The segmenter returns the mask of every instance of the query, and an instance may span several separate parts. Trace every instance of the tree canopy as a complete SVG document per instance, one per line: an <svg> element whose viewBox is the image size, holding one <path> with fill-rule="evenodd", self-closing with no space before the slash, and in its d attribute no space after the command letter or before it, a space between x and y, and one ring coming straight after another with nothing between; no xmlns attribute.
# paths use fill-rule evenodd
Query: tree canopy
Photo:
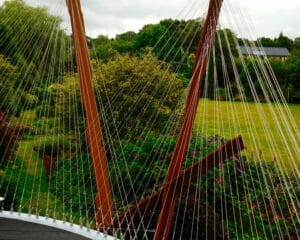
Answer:
<svg viewBox="0 0 300 240"><path fill-rule="evenodd" d="M135 136L135 134L141 134L144 129L161 130L164 126L175 109L182 93L182 82L172 73L168 69L168 65L162 62L150 53L142 55L138 57L132 57L127 54L123 55L116 53L113 59L99 65L94 61L94 67L95 73L94 84L100 117L103 126L107 126L107 131L116 136L116 129L121 138ZM78 80L72 77L66 77L63 84L55 84L49 87L51 91L55 91L57 95L57 108L59 108L59 112L65 115L66 126L75 126L70 121L68 116L72 116L78 111L82 111L79 93Z"/></svg>

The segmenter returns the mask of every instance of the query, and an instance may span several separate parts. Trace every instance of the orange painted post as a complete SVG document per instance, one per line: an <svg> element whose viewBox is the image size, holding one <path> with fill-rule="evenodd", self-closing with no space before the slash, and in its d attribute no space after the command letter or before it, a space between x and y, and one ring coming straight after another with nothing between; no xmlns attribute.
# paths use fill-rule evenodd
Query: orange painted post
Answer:
<svg viewBox="0 0 300 240"><path fill-rule="evenodd" d="M183 122L177 142L173 153L166 180L165 179L165 184L171 181L179 175L186 155L191 136L192 129L197 109L201 91L201 83L205 73L206 68L209 58L210 50L214 41L214 37L221 8L222 2L224 0L210 0L208 12L206 20L202 32L196 55L191 83L187 99L185 112ZM169 233L176 204L177 198L170 186L164 188L162 204L162 208L156 228L154 239L157 240L167 240Z"/></svg>
<svg viewBox="0 0 300 240"><path fill-rule="evenodd" d="M80 0L67 0L67 4L71 20L73 37L75 50L76 59L80 84L81 97L83 106L84 106L86 118L86 133L89 150L93 165L97 189L97 194L95 202L97 213L96 219L97 227L101 228L108 226L112 223L113 213L113 209L111 192L109 178L107 162L105 151L102 144L102 135L98 113L92 86L92 71L86 38L84 22L83 16L81 10Z"/></svg>

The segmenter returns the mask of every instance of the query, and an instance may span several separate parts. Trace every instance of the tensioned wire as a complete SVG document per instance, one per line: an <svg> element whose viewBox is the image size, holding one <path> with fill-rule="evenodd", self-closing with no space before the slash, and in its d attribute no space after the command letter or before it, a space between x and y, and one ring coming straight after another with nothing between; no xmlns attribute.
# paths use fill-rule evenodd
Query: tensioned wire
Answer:
<svg viewBox="0 0 300 240"><path fill-rule="evenodd" d="M267 83L270 85L274 84L279 94L279 96L274 95L277 99L277 103L279 100L282 104L277 106L284 106L282 107L278 107L280 114L281 117L285 123L282 127L287 128L288 128L288 132L293 139L292 143L296 143L291 147L296 148L294 152L299 152L299 146L297 146L297 141L298 143L299 139L297 140L298 135L294 134L291 134L291 132L298 132L299 130L291 113L283 96L281 89L280 89L277 81L272 81L270 80L275 78L274 74L271 68L270 69L270 64L266 58L265 64L266 62L267 66L267 69L268 67L270 77L266 77ZM266 74L265 65L261 66L263 67L262 71ZM248 21L247 23L246 21L245 26L249 25ZM250 30L251 26L247 28ZM247 18L250 16L246 16ZM283 109L285 109L284 113ZM288 117L286 115L287 113ZM289 128L292 127L292 129Z"/></svg>
<svg viewBox="0 0 300 240"><path fill-rule="evenodd" d="M282 118L286 118L285 117L284 113L288 114L288 116L292 116L290 115L290 111L288 110L280 115ZM287 121L286 124L283 126L288 128L290 125L290 123L289 125ZM284 99L282 101L284 104L285 109L287 106ZM292 118L291 117L289 121L291 122L294 122L294 119ZM278 85L277 81L273 81L276 86L278 86ZM289 134L290 136L291 137L295 136L296 134ZM296 145L297 145L297 142L296 140L291 142L294 143ZM297 175L296 173L295 177L298 181L298 173ZM294 160L291 156L291 160L293 161ZM291 125L296 126L295 125L295 122L294 124ZM273 72L271 71L270 71L271 73ZM294 131L297 132L297 130ZM274 79L274 74L273 77ZM266 78L268 79L267 76ZM288 137L289 137L289 136L285 136ZM280 106L282 106L281 104ZM282 121L284 121L283 119ZM288 132L290 133L290 131ZM299 146L297 146L295 146L297 147ZM281 108L280 109L281 111ZM293 171L294 173L294 170Z"/></svg>
<svg viewBox="0 0 300 240"><path fill-rule="evenodd" d="M227 48L229 51L232 65L234 66L235 62L234 63L232 55L228 40L227 33L225 30L223 33L225 35L225 39L227 44ZM239 95L240 93L243 97L244 100L245 98L245 96L243 91L241 87L239 87ZM249 209L252 213L253 215L253 209L251 208L249 203L247 203L247 211L249 211ZM235 71L235 78L239 79L238 78L238 75L236 74L237 72L235 67L233 67ZM246 192L244 193L245 195L245 197L248 193L248 191L247 191L249 187L247 186ZM250 220L252 232L253 232L253 228L251 219L248 220ZM253 127L252 129L248 129L247 131L253 133ZM233 95L231 93L227 93L227 94L229 97ZM243 184L247 184L248 186L248 183L243 180ZM222 45L220 43L220 49L222 49ZM244 111L244 113L248 114L248 111ZM239 131L242 131L241 127L239 127ZM223 59L222 63L223 65L225 64ZM254 221L255 228L256 230L256 224ZM236 108L233 112L236 112L237 112ZM229 84L229 81L227 81L226 85L227 84ZM249 119L249 116L247 116L247 119ZM232 116L234 116L234 115L232 112ZM239 84L236 85L240 86ZM227 80L229 79L225 79ZM242 102L244 102L243 100ZM228 75L227 76L228 78ZM244 105L243 106L244 108ZM251 175L251 172L250 173ZM225 182L225 179L224 180ZM257 200L257 197L256 198Z"/></svg>
<svg viewBox="0 0 300 240"><path fill-rule="evenodd" d="M286 185L286 180L284 178L283 180ZM278 146L274 146L276 147L272 147L275 148L280 148ZM289 195L291 195L290 191L289 190ZM290 189L288 188L287 188L288 190ZM286 198L287 200L287 195ZM288 185L287 187L289 187ZM276 119L275 118L275 120L276 120ZM293 189L292 190L293 192ZM293 194L294 196L294 193ZM290 212L291 212L291 211L290 210Z"/></svg>
<svg viewBox="0 0 300 240"><path fill-rule="evenodd" d="M139 103L139 99L137 99L136 104L135 103L132 107L132 108L133 109L137 108L135 106ZM134 87L131 92L132 93L134 93L136 90ZM115 95L118 95L122 94L122 91L118 91L120 92ZM146 90L147 86L145 86L144 89L141 90L141 92L143 92L145 88ZM112 96L112 100L113 99L117 97ZM172 48L169 53L171 52L171 51L174 47L173 45ZM169 54L167 54L165 58L169 56ZM185 41L184 40L182 44L184 44ZM178 28L181 26L179 25L177 28ZM117 126L118 128L122 126ZM130 113L130 111L129 111L128 116ZM125 115L125 119L126 121L126 117ZM170 40L165 41L167 42ZM130 91L129 94L127 95L130 95ZM165 44L164 48L166 46ZM131 76L128 77L131 78ZM171 35L170 38L172 37ZM160 41L162 38L159 40ZM132 111L134 110L131 110L131 112ZM174 57L175 59L175 56Z"/></svg>
<svg viewBox="0 0 300 240"><path fill-rule="evenodd" d="M23 79L27 77L26 76L30 74L31 72L26 71L26 74L23 78ZM21 83L17 88L16 90L18 93L18 91L21 87ZM25 46L24 47L24 48L28 47L26 46L28 45ZM14 112L12 111L14 110L10 111L8 112ZM28 43L29 46L30 43ZM21 49L22 49L22 48L21 47ZM17 63L17 65L18 65L18 64ZM22 69L21 70L22 72ZM25 86L26 88L26 85Z"/></svg>
<svg viewBox="0 0 300 240"><path fill-rule="evenodd" d="M134 107L134 106L133 105L133 107ZM138 117L138 116L137 115L137 117Z"/></svg>
<svg viewBox="0 0 300 240"><path fill-rule="evenodd" d="M179 218L182 214L184 216L183 219L185 219L185 218L188 213L186 213L188 205L188 204L187 200L184 204L184 199L183 201L181 197L178 201L179 203L177 204L181 204L184 205L184 212L182 213L178 211L177 212L176 216L174 216L176 224L175 224L174 228L181 228L181 232L183 231L183 229L184 225L178 226L177 222ZM203 124L202 126L202 131L199 131L199 128L197 129L195 135L200 137L199 139L197 138L193 148L195 152L196 151L202 151L201 146L200 149L198 149L196 147L197 142L199 142L203 144L203 139L201 135L202 135L203 131ZM195 199L195 203L198 195L200 200L201 198L201 192L200 190L198 194L198 189L196 189ZM207 82L208 72L206 72L206 76L203 86L204 84L204 89L207 89ZM190 191L190 187L188 187L185 191L186 196L188 196ZM195 208L196 208L196 203L194 206L193 216L192 220L195 216L195 215L197 212ZM205 97L207 92L208 91L204 91L203 96ZM191 228L192 230L194 226L194 222L192 222L192 228ZM175 236L175 230L173 233L173 239ZM204 111L206 110L201 108L203 112ZM202 176L200 176L199 179L200 181ZM199 226L195 226L196 230L198 227ZM181 238L183 237L181 233L180 237ZM198 174L200 170L201 169L198 169ZM199 207L200 207L199 205L198 209L199 211Z"/></svg>
<svg viewBox="0 0 300 240"><path fill-rule="evenodd" d="M228 94L229 97L232 95ZM227 110L233 110L231 109L233 108L229 109ZM236 112L236 110L233 111ZM225 32L225 34L226 34L226 33ZM225 39L226 39L226 38L225 37ZM234 105L233 104L233 106L234 106ZM234 115L233 114L233 116L234 116ZM246 193L245 192L245 194L246 194Z"/></svg>
<svg viewBox="0 0 300 240"><path fill-rule="evenodd" d="M79 199L78 207L79 209L79 224L85 224L83 218L87 218L89 209L93 208L92 209L96 217L96 211L94 206L87 206L86 198L87 194L85 185L92 187L92 184L85 183L84 180L77 177L77 186L83 185L84 193L83 199L80 195L80 192L77 192ZM69 170L67 165L65 165L65 161L63 161L63 166L65 167L66 171L70 171L69 187L72 188L72 175L76 174L76 175L80 176L80 173L83 173L83 164L88 164L83 162L83 158L78 156L76 159L75 163L73 163L69 159ZM75 95L70 94L69 98L72 97L74 102L73 106L75 106L75 115L69 116L69 123L72 124L72 122L78 123L79 117L79 113L78 107L75 103ZM75 219L74 214L76 213L72 211L72 206L75 206L71 198L70 201L71 209L70 222L73 222ZM76 128L74 133L76 138L81 138L82 133L79 133L79 124L75 124ZM91 176L91 168L88 163L89 173L89 182L92 183ZM70 84L71 91L77 92L74 84ZM80 147L76 141L75 146L76 152L79 152ZM71 60L72 58L72 51L69 47L69 54ZM72 174L72 170L71 170L74 165L75 167L75 173ZM87 219L87 226L91 226L91 223ZM84 210L82 210L82 206L85 210L85 213L83 214ZM81 111L80 112L83 112L81 105L80 107ZM65 89L68 90L68 85ZM69 42L70 48L72 46ZM63 183L68 180L67 178ZM72 66L71 69L75 69ZM63 99L64 97L66 95L63 95ZM92 195L92 200L94 197ZM73 63L70 64L73 66ZM71 126L68 128L71 129ZM65 97L68 98L68 96Z"/></svg>
<svg viewBox="0 0 300 240"><path fill-rule="evenodd" d="M220 50L221 60L221 67L223 74L223 83L224 87L228 86L228 77L227 66L225 63L221 40L219 32L217 32L216 36L217 38L218 46ZM233 213L235 228L237 234L237 222L238 224L237 218L239 217L237 213L236 215L235 209L233 209ZM230 191L230 195L233 196L233 191L231 186L235 183L232 183L229 178L228 180L229 180ZM230 115L230 106L228 106L227 109L224 109L226 114L224 114L228 116ZM233 134L232 128L231 125L231 121L229 121L229 126L230 134L228 135L232 136ZM230 101L230 99L228 99L228 95L230 98L230 93L229 95L227 91L226 98L227 98L226 100ZM221 110L218 110L219 114L223 114ZM217 96L218 93L216 91L215 95ZM214 183L214 187L216 187L215 181ZM215 117L213 118L216 118L216 115L214 114ZM227 118L231 119L229 117ZM217 105L216 107L218 107ZM214 121L216 121L215 119ZM236 174L235 172L234 174Z"/></svg>
<svg viewBox="0 0 300 240"><path fill-rule="evenodd" d="M20 48L20 52L23 52L23 50L27 49L33 40L32 38L29 38L27 43L23 44L25 45L23 46L18 47ZM23 69L23 67L24 67L26 66L20 66L22 67L21 70L20 68L21 72L25 72L25 77L24 75L23 80L26 76L31 74L33 70L29 68L30 69ZM16 90L17 90L18 92L19 88L24 87L26 88L27 87L27 83L23 86L22 87L20 83ZM29 32L29 36L31 36L34 34L31 32ZM16 65L18 66L19 63L17 61ZM14 112L13 108L11 111L8 112ZM34 52L34 49L32 49L31 52ZM13 20L15 16L12 16ZM11 42L15 42L17 41L13 41ZM11 63L15 64L14 62Z"/></svg>
<svg viewBox="0 0 300 240"><path fill-rule="evenodd" d="M37 206L39 202L39 200L38 202L39 196L37 199ZM49 77L50 76L49 80L52 78L50 73ZM49 198L47 199L47 203L48 205ZM44 62L40 63L43 64L43 63ZM41 183L41 178L40 181ZM47 209L46 211L48 211ZM42 71L43 73L43 70ZM37 208L38 210L38 207ZM48 207L47 208L48 210ZM54 212L54 214L55 214L55 213Z"/></svg>
<svg viewBox="0 0 300 240"><path fill-rule="evenodd" d="M25 77L26 77L26 76L25 75Z"/></svg>
<svg viewBox="0 0 300 240"><path fill-rule="evenodd" d="M43 63L42 61L41 65ZM20 177L17 178L20 179ZM19 179L18 182L19 184ZM38 204L38 199L37 202ZM26 108L25 107L25 109L26 109ZM27 179L26 178L26 180L27 180ZM26 181L25 180L25 182L26 182ZM23 197L23 196L22 195L22 197ZM48 199L49 199L49 198L48 197ZM48 201L48 200L47 199L47 201ZM21 200L21 202L22 202L22 201ZM37 209L38 209L38 208L37 207ZM38 213L37 214L38 216Z"/></svg>
<svg viewBox="0 0 300 240"><path fill-rule="evenodd" d="M276 82L275 82L276 84L278 83ZM292 120L293 120L293 119L292 118ZM293 123L293 125L294 125L294 124Z"/></svg>
<svg viewBox="0 0 300 240"><path fill-rule="evenodd" d="M56 36L53 36L55 40L54 49L54 51L52 56L54 55L54 57L52 57L52 62L51 66L53 70L55 63L54 61L53 63L53 58L54 60L56 56L55 53L58 52L59 56L56 58L60 58L59 59L63 57L62 47L61 47L60 51L56 51L57 45L58 40L62 40L63 39L59 39L57 34L56 32ZM44 114L43 112L42 115L49 115L50 108L44 110ZM55 77L50 74L52 73L49 73L49 84L52 78L53 80L54 78ZM47 207L49 203L49 191L48 189L47 205ZM55 210L56 206L55 205L53 216L57 215ZM46 94L46 99L49 97L48 92ZM36 168L35 172L37 172L37 168L38 164L36 164ZM42 68L42 72L44 71L43 68L43 66L38 67L41 68ZM47 126L46 129L47 133L50 129L49 130ZM41 182L42 176L40 176L40 181L39 185ZM49 214L48 211L48 207L47 208L47 215ZM61 41L61 46L63 46L64 46L62 42ZM37 207L39 201L37 199ZM50 169L51 173L53 170L54 169ZM55 119L54 121L54 126L55 124ZM52 166L49 167L52 168ZM40 172L42 172L41 169ZM52 32L51 34L53 34ZM48 86L48 83L47 84ZM56 113L55 114L56 116ZM38 207L37 208L38 210Z"/></svg>
<svg viewBox="0 0 300 240"><path fill-rule="evenodd" d="M226 72L227 71L225 66L224 68L224 58L222 63L223 67L223 72L225 71L224 75L227 76ZM230 114L231 110L230 106L229 108L228 106L227 113L228 114ZM223 112L219 110L216 111L221 113L220 114ZM215 105L218 105L219 105L217 101ZM224 85L226 86L227 82L226 84L226 81ZM214 118L218 117L214 114L215 117ZM222 125L219 127L222 128ZM215 84L216 86L217 88L217 84ZM216 127L213 128L216 129ZM226 99L229 100L231 99ZM218 106L217 107L218 110ZM235 222L237 222L236 220ZM223 110L224 112L224 109Z"/></svg>
<svg viewBox="0 0 300 240"><path fill-rule="evenodd" d="M184 218L185 216L186 212L185 214L187 208L187 204L184 204L184 210L185 208L184 213L179 213L179 210L176 215L175 217L174 215L175 219L175 223L176 223L174 227L175 227L176 230L177 226L178 216L179 218L180 214L183 214ZM189 186L187 190L186 188L187 194L187 196L190 190L189 189ZM184 226L179 226L179 228L181 228ZM173 237L174 237L175 232L174 230ZM181 197L180 195L179 199Z"/></svg>
<svg viewBox="0 0 300 240"><path fill-rule="evenodd" d="M71 93L69 97L73 97L73 106L75 106L75 114L74 116L70 116L76 124L75 137L77 136L77 137L81 138L82 133L79 132L79 126L78 122L79 118L79 110L77 105L76 102L76 95L72 95ZM76 157L76 162L75 166L76 166L75 174L77 173L78 176L80 172L83 173L83 164L88 164L89 172L89 182L92 183L92 179L91 168L90 164L86 163L83 163L83 159L81 158ZM82 201L83 201L80 196L80 192L78 192L77 193L79 197L79 207L80 215L79 224L83 224L81 209L82 207ZM78 177L77 181L77 186L83 185L84 189L86 184L83 178L81 181ZM88 214L88 208L86 201L86 192L84 197L85 207L85 216L89 215ZM70 159L70 163L69 168L70 174L70 184L73 184L71 182L72 177L71 175L72 163ZM75 85L71 83L70 85L72 91L77 92L76 85ZM96 216L96 210L94 206L91 206L94 213L94 216ZM76 145L77 152L80 152L80 146ZM93 192L92 188L93 184L89 184L92 191L91 190L91 194ZM80 106L79 107L81 110L80 112L83 112L83 108L84 107ZM94 199L93 193L92 195L92 199ZM88 226L90 226L90 223L88 223ZM71 123L73 121L70 121L70 125ZM78 191L79 191L79 187L78 186ZM81 169L80 171L80 167L81 165ZM73 203L71 203L72 205L73 207ZM72 50L69 51L72 52ZM71 185L69 186L72 187Z"/></svg>
<svg viewBox="0 0 300 240"><path fill-rule="evenodd" d="M162 53L164 49L173 37L176 32L181 26L182 25L179 25L177 26L175 31L172 33L166 41L164 38L169 31L173 26L175 23L173 22L168 28L160 37L153 47L152 46L153 50L157 49L159 47L158 44L165 40L165 43L160 50L157 55L159 57ZM196 12L198 8L198 6L195 6L195 2L197 2L195 1L193 2L192 2L191 6L184 6L186 7L182 10L183 14L186 10L186 12L183 18L180 13L177 18L179 17L185 19L189 18L193 19L195 17L191 17L191 15L195 16L199 16L198 15ZM174 48L174 46L172 46L172 47L164 58L163 60L165 60L170 54ZM115 94L117 95L111 97L111 101L114 102L114 100L117 96L121 94L122 93L120 90L119 94ZM187 27L187 25L186 24L183 30L183 31L179 37L178 35L178 39L182 37L183 34ZM181 45L183 45L185 42L187 35L184 39L184 40ZM194 12L194 14L191 14L192 9ZM133 93L135 90L135 88L133 88L132 91ZM192 29L190 29L188 35ZM174 44L175 44L178 42L176 41ZM187 8L189 9L184 9ZM183 58L184 59L185 55Z"/></svg>

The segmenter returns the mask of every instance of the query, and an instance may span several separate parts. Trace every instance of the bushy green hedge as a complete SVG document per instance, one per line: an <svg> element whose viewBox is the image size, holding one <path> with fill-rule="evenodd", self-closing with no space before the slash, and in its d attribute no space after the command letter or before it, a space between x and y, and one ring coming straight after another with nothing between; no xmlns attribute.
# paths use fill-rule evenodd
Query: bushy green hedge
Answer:
<svg viewBox="0 0 300 240"><path fill-rule="evenodd" d="M53 136L48 136L38 141L38 139L34 145L33 144L33 149L38 152L40 156L48 155L53 157L57 157L58 156L68 152L72 149L72 145L64 135L55 135Z"/></svg>
<svg viewBox="0 0 300 240"><path fill-rule="evenodd" d="M52 174L50 181L50 188L51 192L57 196L69 209L72 213L72 211L76 214L80 213L83 215L89 215L93 216L94 212L94 199L96 191L93 169L91 165L91 161L87 153L83 153L81 154L77 154L69 158L63 158L58 160L59 169Z"/></svg>

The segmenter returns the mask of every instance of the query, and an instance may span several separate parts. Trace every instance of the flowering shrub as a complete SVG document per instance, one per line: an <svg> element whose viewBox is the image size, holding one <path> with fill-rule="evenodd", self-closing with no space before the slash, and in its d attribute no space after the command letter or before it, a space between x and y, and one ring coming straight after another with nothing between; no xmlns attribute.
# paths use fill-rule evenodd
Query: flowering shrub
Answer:
<svg viewBox="0 0 300 240"><path fill-rule="evenodd" d="M227 161L219 166L219 168L213 169L199 181L199 185L206 191L209 202L213 203L217 212L226 218L225 221L230 233L230 239L267 239L280 238L294 236L300 228L299 223L296 219L300 212L300 205L298 204L300 199L300 189L296 187L296 179L278 172L274 162L258 161L254 162L246 161L245 158L239 156Z"/></svg>

